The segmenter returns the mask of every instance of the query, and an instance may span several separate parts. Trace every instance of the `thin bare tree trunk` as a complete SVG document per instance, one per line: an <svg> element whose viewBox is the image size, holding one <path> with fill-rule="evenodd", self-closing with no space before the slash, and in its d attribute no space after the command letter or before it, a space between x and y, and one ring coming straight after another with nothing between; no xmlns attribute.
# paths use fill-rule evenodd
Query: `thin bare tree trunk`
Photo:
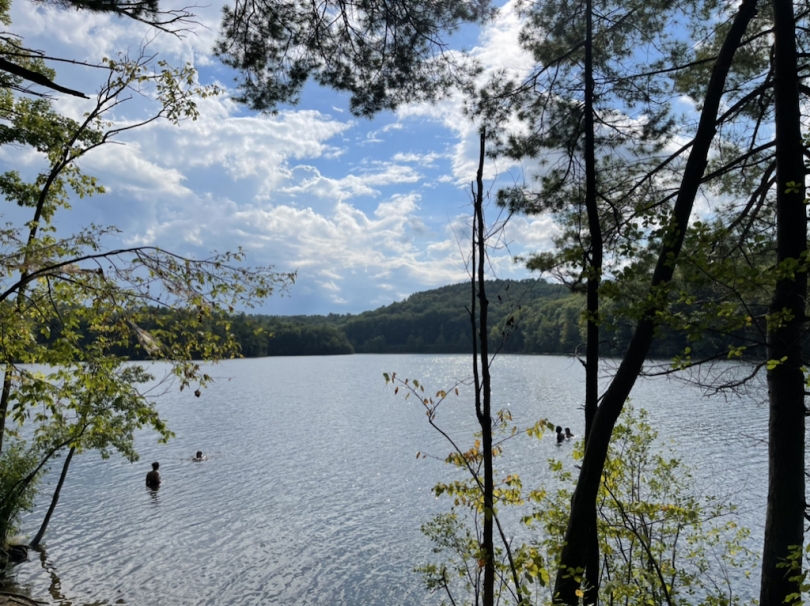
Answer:
<svg viewBox="0 0 810 606"><path fill-rule="evenodd" d="M482 454L484 465L484 526L482 547L484 554L483 606L493 606L495 601L494 590L495 573L493 532L494 528L494 505L493 498L494 490L491 407L491 388L489 367L487 318L488 306L485 290L485 275L486 245L483 212L483 172L485 157L485 131L483 127L480 136L480 153L474 201L473 244L472 314L474 359L474 375L476 398L476 414L482 431ZM479 309L476 315L476 301ZM479 378L479 364L481 369Z"/></svg>

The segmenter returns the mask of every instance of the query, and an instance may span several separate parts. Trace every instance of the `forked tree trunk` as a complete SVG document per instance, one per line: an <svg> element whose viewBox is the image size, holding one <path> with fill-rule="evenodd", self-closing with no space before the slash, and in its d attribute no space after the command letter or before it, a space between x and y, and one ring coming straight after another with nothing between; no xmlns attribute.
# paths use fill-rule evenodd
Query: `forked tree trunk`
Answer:
<svg viewBox="0 0 810 606"><path fill-rule="evenodd" d="M807 288L807 222L804 183L805 175L801 129L794 12L791 0L772 0L774 20L774 85L776 164L776 248L778 265L792 259L805 267L797 271L779 273L769 312L767 352L769 361L778 364L768 371L769 405L769 485L762 564L760 606L782 606L790 594L800 594L800 571L784 567L792 548L802 549L805 500L804 450L805 446L805 392L801 340L804 331ZM802 557L795 561L801 567Z"/></svg>
<svg viewBox="0 0 810 606"><path fill-rule="evenodd" d="M655 314L667 304L663 290L671 279L681 250L693 205L707 162L708 153L716 130L716 119L726 80L733 58L748 25L756 11L756 0L743 0L719 52L713 68L692 149L685 167L680 188L653 275L648 307L637 325L627 351L595 414L573 499L554 589L554 602L576 606L578 602L579 578L585 567L595 520L593 514L613 428L636 380L641 371L652 341L656 324Z"/></svg>

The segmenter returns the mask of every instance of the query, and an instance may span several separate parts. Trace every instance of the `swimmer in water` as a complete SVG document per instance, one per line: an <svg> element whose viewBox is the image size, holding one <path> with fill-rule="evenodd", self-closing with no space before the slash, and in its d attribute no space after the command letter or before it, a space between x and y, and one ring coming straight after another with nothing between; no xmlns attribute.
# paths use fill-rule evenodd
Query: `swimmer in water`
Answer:
<svg viewBox="0 0 810 606"><path fill-rule="evenodd" d="M565 438L569 440L575 437L575 435L571 432L570 428L565 428Z"/></svg>
<svg viewBox="0 0 810 606"><path fill-rule="evenodd" d="M566 438L565 434L563 434L563 430L561 426L557 426L556 429L556 438L557 444L559 444L563 442Z"/></svg>
<svg viewBox="0 0 810 606"><path fill-rule="evenodd" d="M202 451L197 451L195 456L191 459L196 462L201 462L207 460L207 458L203 453Z"/></svg>
<svg viewBox="0 0 810 606"><path fill-rule="evenodd" d="M158 471L159 467L159 462L152 462L152 471L148 472L146 476L146 486L151 489L155 489L159 488L161 481L160 475Z"/></svg>

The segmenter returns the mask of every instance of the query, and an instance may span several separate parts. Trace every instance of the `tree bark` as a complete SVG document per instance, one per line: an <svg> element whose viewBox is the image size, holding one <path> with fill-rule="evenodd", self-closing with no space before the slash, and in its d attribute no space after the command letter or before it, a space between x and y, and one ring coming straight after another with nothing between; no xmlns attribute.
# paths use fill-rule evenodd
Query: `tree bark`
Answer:
<svg viewBox="0 0 810 606"><path fill-rule="evenodd" d="M579 579L585 567L588 551L588 537L592 536L594 520L593 513L612 431L627 398L642 368L652 341L656 324L655 316L666 304L664 289L672 277L683 242L694 202L707 162L708 153L716 130L716 119L726 80L733 58L748 24L756 12L756 0L744 0L723 43L713 68L692 149L686 164L667 233L663 237L662 247L653 273L648 306L639 322L620 366L595 414L573 499L558 571L556 576L553 599L557 602L576 606L578 602Z"/></svg>
<svg viewBox="0 0 810 606"><path fill-rule="evenodd" d="M767 372L769 395L769 480L760 594L760 606L780 606L787 602L787 595L800 592L799 570L784 568L792 548L802 549L805 500L804 452L805 442L805 406L801 338L804 329L807 288L807 219L806 215L802 134L793 3L789 0L772 0L774 20L774 86L776 165L776 239L777 267L784 267L784 261L794 260L800 264L799 271L779 272L769 312L767 353L770 364L777 364ZM795 561L801 566L802 557Z"/></svg>
<svg viewBox="0 0 810 606"><path fill-rule="evenodd" d="M11 373L7 366L4 372L4 377L2 389L0 392L0 453L2 453L3 447L3 441L7 416L11 385ZM5 365L9 365L7 361Z"/></svg>
<svg viewBox="0 0 810 606"><path fill-rule="evenodd" d="M53 513L58 502L63 485L74 453L76 449L75 445L71 447L64 463L62 471L48 510L44 519L36 535L29 545L33 548L38 547L42 540L46 531Z"/></svg>

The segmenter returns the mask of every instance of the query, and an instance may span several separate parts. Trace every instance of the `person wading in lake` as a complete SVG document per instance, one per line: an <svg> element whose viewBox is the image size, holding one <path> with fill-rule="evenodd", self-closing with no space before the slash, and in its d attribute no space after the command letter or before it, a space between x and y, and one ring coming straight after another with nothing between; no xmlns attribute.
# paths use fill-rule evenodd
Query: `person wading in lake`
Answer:
<svg viewBox="0 0 810 606"><path fill-rule="evenodd" d="M202 451L196 451L196 456L192 458L192 461L197 462L201 462L207 460L207 457L204 455Z"/></svg>
<svg viewBox="0 0 810 606"><path fill-rule="evenodd" d="M563 435L563 430L561 426L557 426L556 429L556 438L557 444L560 444L566 440L564 433Z"/></svg>
<svg viewBox="0 0 810 606"><path fill-rule="evenodd" d="M155 489L159 488L161 481L160 475L158 471L159 467L159 462L152 462L152 471L148 472L146 476L146 486L151 489Z"/></svg>

